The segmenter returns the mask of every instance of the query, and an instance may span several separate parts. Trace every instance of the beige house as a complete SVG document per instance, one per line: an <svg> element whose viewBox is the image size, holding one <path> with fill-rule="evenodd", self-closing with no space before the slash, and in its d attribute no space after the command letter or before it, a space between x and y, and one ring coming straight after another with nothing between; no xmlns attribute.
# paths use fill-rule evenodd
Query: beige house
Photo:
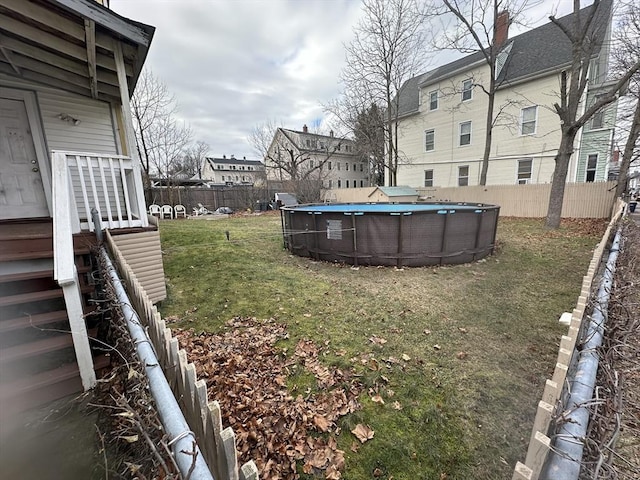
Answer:
<svg viewBox="0 0 640 480"><path fill-rule="evenodd" d="M202 179L213 185L259 185L265 180L265 167L262 162L255 160L247 160L245 156L241 159L237 159L232 155L228 158L224 154L222 158L206 157L202 171Z"/></svg>
<svg viewBox="0 0 640 480"><path fill-rule="evenodd" d="M268 179L282 181L291 180L291 172L293 168L299 178L317 179L322 185L322 189L365 187L369 186L368 162L355 154L355 143L350 139L335 137L332 132L328 136L309 132L306 124L301 131L278 128L275 133L265 158Z"/></svg>
<svg viewBox="0 0 640 480"><path fill-rule="evenodd" d="M404 159L398 167L397 184L415 187L447 187L479 184L485 140L488 98L481 88L489 83L489 71L482 54L478 52L408 80L401 88L399 102L399 149ZM549 23L510 39L506 30L497 36L505 39L497 63L497 81L500 86L495 96L494 111L496 115L486 185L542 183L550 182L554 168L554 159L561 137L559 120L553 109L553 103L559 101L560 73L568 67L571 57L571 45L557 25ZM597 124L590 123L578 134L567 182L602 181L607 179L607 166L610 162L616 107L614 103L599 113ZM608 40L610 36L611 0L604 0L600 5L594 21L596 33L602 46L591 62L589 92L603 88L608 59ZM588 92L585 98L591 99L594 95ZM571 15L560 20L569 22ZM508 19L502 23L508 29Z"/></svg>

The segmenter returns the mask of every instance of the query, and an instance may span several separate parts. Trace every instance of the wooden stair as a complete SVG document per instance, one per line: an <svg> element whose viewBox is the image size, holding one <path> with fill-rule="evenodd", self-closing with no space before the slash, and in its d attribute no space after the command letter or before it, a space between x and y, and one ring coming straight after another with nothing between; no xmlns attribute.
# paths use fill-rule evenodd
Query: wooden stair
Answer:
<svg viewBox="0 0 640 480"><path fill-rule="evenodd" d="M0 419L17 411L34 407L67 395L83 391L62 291L53 278L53 245L51 221L27 221L21 222L0 223ZM94 235L74 235L74 251L87 322L89 338L97 336L96 318L91 317L96 308L88 301L97 294L90 278L91 263L90 251ZM109 356L99 355L94 358L94 369L103 368L108 365Z"/></svg>

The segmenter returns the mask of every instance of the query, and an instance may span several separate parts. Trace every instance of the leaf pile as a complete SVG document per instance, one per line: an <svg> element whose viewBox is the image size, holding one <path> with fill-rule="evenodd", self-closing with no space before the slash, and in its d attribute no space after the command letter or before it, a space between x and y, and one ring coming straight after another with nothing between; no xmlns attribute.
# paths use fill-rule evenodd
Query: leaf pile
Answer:
<svg viewBox="0 0 640 480"><path fill-rule="evenodd" d="M326 367L318 360L324 350L308 340L299 340L292 355L287 355L287 350L276 346L277 342L288 338L285 325L277 323L273 320L261 321L251 318L235 318L227 322L227 329L219 334L196 333L180 329L175 332L181 347L187 351L189 361L195 364L198 377L206 381L210 399L217 399L221 406L224 424L231 426L236 435L240 464L252 459L258 467L261 478L278 479L298 479L298 464L306 474L323 474L328 479L340 479L344 463L344 452L338 449L335 436L341 431L336 422L339 418L360 408L357 398L363 387L350 372ZM312 375L316 388L307 388L305 392L294 397L287 388L287 381L295 375Z"/></svg>

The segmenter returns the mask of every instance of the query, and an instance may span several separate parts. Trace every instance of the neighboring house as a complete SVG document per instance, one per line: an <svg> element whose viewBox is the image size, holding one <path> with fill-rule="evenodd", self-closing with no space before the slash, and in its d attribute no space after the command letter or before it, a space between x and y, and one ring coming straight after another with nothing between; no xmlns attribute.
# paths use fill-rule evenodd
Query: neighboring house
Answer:
<svg viewBox="0 0 640 480"><path fill-rule="evenodd" d="M283 181L291 179L291 166L295 166L298 178L312 178L322 182L322 189L368 187L369 183L368 161L355 154L355 143L350 139L335 137L332 132L327 136L309 132L305 124L302 131L278 128L275 133L265 158L268 179Z"/></svg>
<svg viewBox="0 0 640 480"><path fill-rule="evenodd" d="M262 162L255 160L247 160L245 156L241 159L237 159L232 155L228 159L224 154L222 158L206 157L202 173L202 179L211 184L218 185L250 185L259 184L265 179L265 166Z"/></svg>
<svg viewBox="0 0 640 480"><path fill-rule="evenodd" d="M99 219L116 243L136 257L139 268L130 263L134 273L146 272L146 279L138 278L150 297L156 301L166 296L158 230L149 222L144 201L140 162L136 150L129 101L146 57L155 28L122 17L93 0L59 0L35 1L3 1L0 13L0 299L0 402L4 416L12 406L28 407L96 384L95 369L108 363L108 357L91 348L87 338L102 334L93 330L100 318L91 316L98 298L93 273L97 268L90 246L97 244L93 218Z"/></svg>
<svg viewBox="0 0 640 480"><path fill-rule="evenodd" d="M398 167L397 183L417 187L447 187L479 184L485 140L488 99L481 86L488 84L488 67L480 51L408 80L399 92L399 150L405 160ZM487 184L546 183L551 181L555 164L554 160L561 138L559 118L554 111L553 104L559 101L560 73L569 66L571 59L571 44L558 26L548 23L510 39L507 31L497 32L496 38L505 38L496 66L498 89L495 97L494 112L499 113L493 131ZM611 156L616 103L603 109L583 129L576 139L575 150L568 174L568 182L602 181L607 179L607 167ZM612 0L603 0L594 19L601 49L592 59L590 67L590 80L585 98L587 104L606 87L605 78L608 62ZM497 23L508 30L509 20ZM566 24L571 20L570 14L560 20Z"/></svg>

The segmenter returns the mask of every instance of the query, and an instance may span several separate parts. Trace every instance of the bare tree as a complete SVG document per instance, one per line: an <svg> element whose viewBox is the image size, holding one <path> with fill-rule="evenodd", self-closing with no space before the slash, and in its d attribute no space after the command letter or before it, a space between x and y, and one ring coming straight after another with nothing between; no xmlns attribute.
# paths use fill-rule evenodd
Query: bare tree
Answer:
<svg viewBox="0 0 640 480"><path fill-rule="evenodd" d="M346 47L347 64L341 75L347 104L351 109L351 121L355 120L358 112L365 112L373 103L383 112L386 122L382 125L386 148L386 167L389 185L397 185L397 170L400 157L398 150L398 137L399 91L404 81L415 75L419 69L424 68L427 54L423 24L426 3L415 0L363 0L363 9L364 15L354 30L354 39Z"/></svg>
<svg viewBox="0 0 640 480"><path fill-rule="evenodd" d="M517 20L530 2L529 0L443 0L443 8L435 18L443 21L442 27L432 30L438 33L433 42L437 49L451 49L468 54L479 52L488 68L488 84L479 79L473 81L472 86L478 88L487 95L488 101L485 124L485 140L480 177L480 185L486 185L492 141L493 130L499 116L495 111L494 105L496 92L500 86L500 70L497 66L499 59L499 55L506 42L509 24ZM449 28L446 22L451 13L454 17L457 24L454 28ZM498 113L504 109L500 108Z"/></svg>
<svg viewBox="0 0 640 480"><path fill-rule="evenodd" d="M187 125L170 116L160 116L152 125L149 129L147 138L148 142L148 160L152 171L155 171L160 177L170 182L176 176L187 173L183 171L182 162L186 149L191 141L192 132Z"/></svg>
<svg viewBox="0 0 640 480"><path fill-rule="evenodd" d="M616 190L616 197L620 197L625 193L627 186L629 169L633 161L640 158L639 144L640 134L640 73L636 72L630 79L628 90L628 101L620 107L622 111L620 126L626 129L627 137L622 157ZM630 1L624 5L614 33L614 43L615 47L612 51L613 71L620 75L631 68L634 61L640 59L640 6L636 2Z"/></svg>
<svg viewBox="0 0 640 480"><path fill-rule="evenodd" d="M554 104L555 111L560 118L561 140L556 156L548 210L545 224L547 228L558 228L560 225L565 186L570 159L574 151L574 141L578 132L594 114L606 106L617 100L620 91L640 67L640 60L636 59L626 72L613 81L612 86L606 89L579 113L583 97L589 78L589 67L591 59L595 56L601 47L609 21L608 1L594 0L592 6L580 11L580 0L573 0L574 12L566 22L551 15L550 20L561 30L571 43L572 51L571 65L561 73L560 84L560 100Z"/></svg>
<svg viewBox="0 0 640 480"><path fill-rule="evenodd" d="M153 74L151 70L145 68L141 74L131 101L132 116L136 135L136 144L146 176L150 174L151 160L151 151L154 147L151 136L154 129L154 124L167 116L171 116L176 108L175 98L170 93L166 85Z"/></svg>
<svg viewBox="0 0 640 480"><path fill-rule="evenodd" d="M183 170L191 176L197 175L198 178L201 179L203 166L206 157L210 149L209 145L203 141L197 141L196 143L186 149L182 161Z"/></svg>

